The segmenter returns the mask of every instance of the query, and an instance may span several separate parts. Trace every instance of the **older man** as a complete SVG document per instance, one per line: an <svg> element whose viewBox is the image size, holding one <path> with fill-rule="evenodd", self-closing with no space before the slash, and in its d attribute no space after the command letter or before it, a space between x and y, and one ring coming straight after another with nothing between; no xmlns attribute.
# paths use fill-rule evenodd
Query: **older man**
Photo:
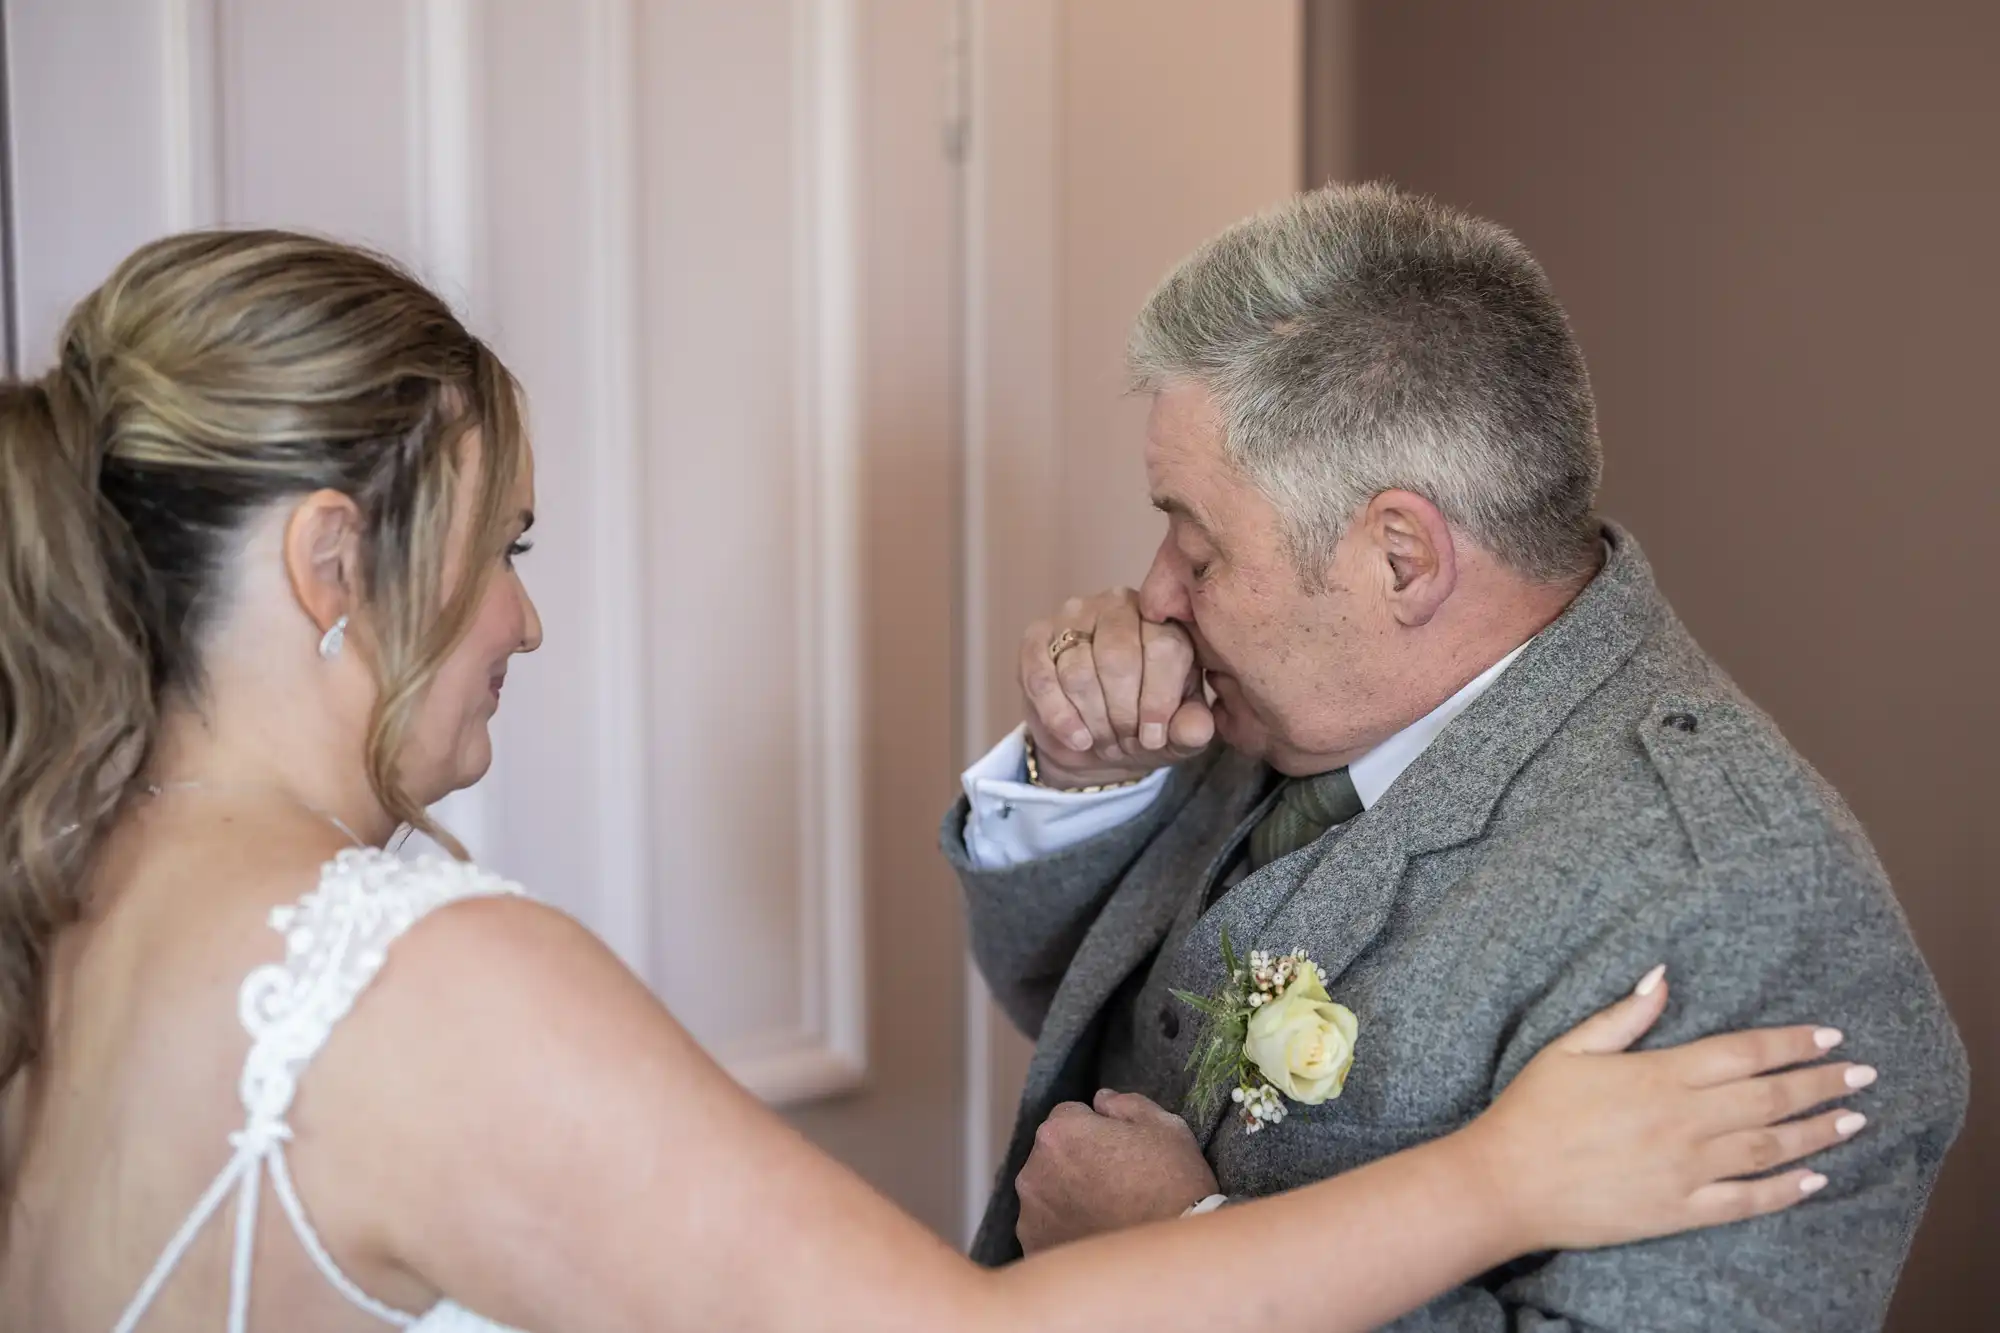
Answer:
<svg viewBox="0 0 2000 1333"><path fill-rule="evenodd" d="M1593 513L1602 460L1584 361L1542 271L1502 228L1382 187L1323 189L1221 234L1172 273L1140 314L1130 354L1138 386L1152 395L1145 468L1167 531L1141 587L1076 599L1025 633L1020 668L1027 724L969 771L943 840L968 893L974 950L1000 1004L1038 1043L1009 1153L974 1252L982 1261L1320 1179L1453 1129L1482 1109L1537 1049L1659 962L1679 987L1659 1042L1747 1025L1832 1019L1883 1081L1863 1096L1875 1126L1827 1158L1824 1199L1772 1218L1608 1252L1549 1255L1488 1275L1398 1326L1446 1330L1876 1328L1968 1094L1964 1052L1864 833L1836 795L1694 642L1664 601L1635 539ZM1329 1003L1240 1072L1242 1084L1282 1119L1246 1117L1244 1103L1188 1097L1202 1015L1182 998L1225 988L1224 933L1239 949L1311 956ZM1342 1256L1331 1252L1312 1289L1337 1303Z"/></svg>

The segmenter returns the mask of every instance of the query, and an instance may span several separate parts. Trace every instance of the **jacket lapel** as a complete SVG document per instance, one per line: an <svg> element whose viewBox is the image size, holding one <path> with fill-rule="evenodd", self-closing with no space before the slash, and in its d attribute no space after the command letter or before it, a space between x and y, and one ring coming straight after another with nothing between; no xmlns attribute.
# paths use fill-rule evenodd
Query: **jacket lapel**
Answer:
<svg viewBox="0 0 2000 1333"><path fill-rule="evenodd" d="M1206 883L1190 884L1184 873L1187 862L1169 855L1147 873L1131 873L1106 903L1082 941L1053 998L1027 1074L1025 1100L1039 1099L1062 1071L1076 1042L1089 1028L1118 987L1161 945L1189 892L1199 892ZM1244 820L1258 803L1260 763L1227 752L1217 760L1193 796L1163 836L1184 838L1192 858L1205 854L1212 874L1223 853L1216 850L1218 833L1229 833L1224 844L1233 844Z"/></svg>
<svg viewBox="0 0 2000 1333"><path fill-rule="evenodd" d="M1384 928L1410 854L1393 822L1373 818L1371 810L1311 846L1267 866L1240 885L1197 925L1181 955L1182 972L1175 985L1197 994L1211 994L1219 984L1220 936L1225 927L1240 958L1254 948L1283 953L1307 945L1331 984ZM1183 1112L1205 1150L1227 1115L1230 1103L1222 1098L1208 1108L1186 1107ZM1199 959L1213 975L1192 975Z"/></svg>

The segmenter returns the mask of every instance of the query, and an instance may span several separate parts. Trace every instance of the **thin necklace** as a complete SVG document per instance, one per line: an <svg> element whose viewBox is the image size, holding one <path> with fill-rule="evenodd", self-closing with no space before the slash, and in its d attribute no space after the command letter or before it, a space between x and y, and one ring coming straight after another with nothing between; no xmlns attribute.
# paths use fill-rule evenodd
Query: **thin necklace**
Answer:
<svg viewBox="0 0 2000 1333"><path fill-rule="evenodd" d="M251 787L283 791L276 784L261 782L234 782L210 783L199 781L177 781L163 784L147 783L143 789L149 796L157 799L169 791L213 791L221 789ZM365 847L369 845L335 814L305 801L288 792L283 792L295 803L308 812L325 820L339 831L358 847Z"/></svg>

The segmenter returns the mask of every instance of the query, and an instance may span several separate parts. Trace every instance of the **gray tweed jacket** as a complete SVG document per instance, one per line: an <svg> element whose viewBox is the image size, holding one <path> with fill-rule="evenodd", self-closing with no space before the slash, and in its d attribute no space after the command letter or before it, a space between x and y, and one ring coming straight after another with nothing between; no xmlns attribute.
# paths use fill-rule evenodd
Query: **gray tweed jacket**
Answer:
<svg viewBox="0 0 2000 1333"><path fill-rule="evenodd" d="M1206 994L1219 983L1221 930L1241 948L1307 949L1359 1021L1357 1060L1342 1096L1253 1137L1219 1114L1189 1120L1227 1194L1257 1197L1324 1178L1450 1131L1480 1112L1546 1042L1620 995L1655 962L1669 964L1674 1000L1648 1046L1751 1025L1823 1021L1849 1034L1842 1054L1880 1067L1881 1082L1852 1101L1872 1116L1867 1131L1819 1160L1833 1183L1811 1203L1778 1216L1614 1250L1536 1255L1451 1293L1393 1327L1417 1330L1856 1330L1877 1328L1969 1093L1965 1052L1867 837L1840 799L1703 653L1667 606L1634 539L1607 526L1608 561L1582 595L1360 818L1247 878L1202 914L1139 996L1151 1095L1178 1107L1196 1024L1173 1017L1162 983ZM1144 817L1049 858L993 874L973 869L964 850L962 802L945 820L943 844L967 891L973 951L1000 1005L1037 1043L1014 1131L973 1256L991 1265L1017 1258L1015 1179L1053 1106L1092 1095L1108 1000L1158 951L1175 917L1224 867L1255 816L1266 774L1244 756L1219 751L1182 766Z"/></svg>

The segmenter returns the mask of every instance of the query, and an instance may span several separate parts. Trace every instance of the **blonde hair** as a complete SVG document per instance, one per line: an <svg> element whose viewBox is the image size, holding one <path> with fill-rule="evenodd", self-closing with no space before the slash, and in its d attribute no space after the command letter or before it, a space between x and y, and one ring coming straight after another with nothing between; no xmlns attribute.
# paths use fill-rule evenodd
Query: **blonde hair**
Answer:
<svg viewBox="0 0 2000 1333"><path fill-rule="evenodd" d="M470 623L508 529L507 500L523 459L518 387L499 359L425 286L383 258L335 242L266 230L193 232L140 248L72 312L61 335L59 365L40 381L0 385L0 781L0 1088L40 1054L49 951L58 932L79 918L88 861L146 757L163 698L200 696L200 647L222 589L235 539L247 520L266 505L331 488L353 498L364 522L361 600L369 612L379 690L366 747L369 783L386 812L458 849L399 782L396 762L425 690ZM447 530L464 460L459 443L476 428L482 441L465 576L445 588Z"/></svg>

